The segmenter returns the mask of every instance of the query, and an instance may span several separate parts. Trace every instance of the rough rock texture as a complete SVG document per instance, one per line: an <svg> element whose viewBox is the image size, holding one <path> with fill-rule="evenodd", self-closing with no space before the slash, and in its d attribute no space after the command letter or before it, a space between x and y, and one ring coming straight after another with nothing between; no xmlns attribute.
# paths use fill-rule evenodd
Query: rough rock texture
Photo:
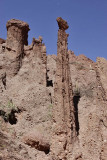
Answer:
<svg viewBox="0 0 107 160"><path fill-rule="evenodd" d="M55 85L54 94L55 98L53 112L54 113L53 118L53 130L52 147L53 159L60 159L64 160L67 159L69 148L69 144L71 144L73 142L76 135L75 130L75 125L74 120L75 122L74 115L73 98L72 91L72 87L70 74L69 61L67 45L67 43L68 33L67 35L64 29L67 29L67 25L64 20L59 21L59 18L57 18L57 20L59 27L58 35L57 48L56 70L55 81ZM59 28L62 28L59 26L63 26L63 30Z"/></svg>
<svg viewBox="0 0 107 160"><path fill-rule="evenodd" d="M48 55L47 58L47 86L51 86L54 87L55 80L56 68L56 55ZM52 89L54 92L53 88Z"/></svg>
<svg viewBox="0 0 107 160"><path fill-rule="evenodd" d="M58 17L57 20L59 28L59 29L64 30L68 29L69 27L66 21L64 20L60 17Z"/></svg>
<svg viewBox="0 0 107 160"><path fill-rule="evenodd" d="M5 42L5 40L1 38L0 39L0 44L6 43Z"/></svg>
<svg viewBox="0 0 107 160"><path fill-rule="evenodd" d="M17 73L21 67L22 63L22 59L24 56L24 44L26 45L28 44L27 39L28 37L29 25L26 23L25 22L13 19L9 20L11 21L8 21L6 26L7 28L7 32L6 49L6 54L7 62L6 69L8 70L7 75L11 77L17 74Z"/></svg>
<svg viewBox="0 0 107 160"><path fill-rule="evenodd" d="M7 22L7 40L0 39L0 160L106 160L107 154L107 76L107 61L103 58L97 58L97 62L94 62L83 55L75 56L73 51L68 50L67 45L68 34L64 31L69 27L66 21L59 17L57 19L59 28L58 32L57 51L57 55L50 55L46 56L46 47L41 36L39 36L39 39L33 38L31 45L28 45L27 38L28 37L29 25L25 22L13 19Z"/></svg>

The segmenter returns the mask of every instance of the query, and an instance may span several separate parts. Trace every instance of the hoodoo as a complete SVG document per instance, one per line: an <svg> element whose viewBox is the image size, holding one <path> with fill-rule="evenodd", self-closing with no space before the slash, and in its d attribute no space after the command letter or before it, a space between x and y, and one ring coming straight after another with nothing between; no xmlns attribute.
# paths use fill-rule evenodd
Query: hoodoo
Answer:
<svg viewBox="0 0 107 160"><path fill-rule="evenodd" d="M7 28L7 32L6 49L6 55L8 59L6 60L8 61L7 66L7 72L8 76L11 76L9 77L16 75L19 70L21 67L22 63L22 59L24 56L24 45L28 45L28 32L30 29L29 30L29 26L28 24L24 22L19 20L12 19L8 21L6 26Z"/></svg>
<svg viewBox="0 0 107 160"><path fill-rule="evenodd" d="M41 36L32 39L32 43L28 46L28 37L29 25L23 21L12 19L7 22L7 40L0 38L0 160L107 160L107 60L103 58L97 58L97 62L94 62L85 56L83 55L76 56L72 50L68 50L68 35L66 31L69 27L67 22L59 16L57 19L58 26L57 55L46 55L46 47Z"/></svg>
<svg viewBox="0 0 107 160"><path fill-rule="evenodd" d="M69 26L68 26L67 22L60 17L58 17L57 20L59 28L58 32L57 49L56 68L55 83L55 87L54 91L55 95L54 110L53 128L54 132L53 139L53 146L52 151L55 157L60 160L61 159L67 159L67 154L69 151L69 147L73 142L75 138L76 134L75 129L74 108L72 101L73 97L72 92L72 86L70 74L69 57L67 45L68 34L66 34L65 30L68 29Z"/></svg>

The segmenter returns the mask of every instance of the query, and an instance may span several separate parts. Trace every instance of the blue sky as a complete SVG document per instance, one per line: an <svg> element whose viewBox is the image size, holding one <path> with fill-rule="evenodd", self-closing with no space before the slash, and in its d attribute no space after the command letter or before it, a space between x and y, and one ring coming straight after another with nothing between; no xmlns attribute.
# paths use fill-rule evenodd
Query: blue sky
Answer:
<svg viewBox="0 0 107 160"><path fill-rule="evenodd" d="M69 25L69 29L65 32L69 33L68 45L68 49L69 49L73 50L76 55L83 54L84 54L91 59L95 61L96 61L96 57L103 57L107 59L107 0L0 0L0 37L6 39L6 33L7 35L6 27L6 23L8 20L13 18L22 20L28 23L30 27L29 38L28 37L29 43L29 45L32 41L33 36L34 37L38 39L39 35L43 36L43 40L46 46L47 50L47 54L56 54L57 52L57 36L58 26L56 20L56 18L60 16L67 21Z"/></svg>

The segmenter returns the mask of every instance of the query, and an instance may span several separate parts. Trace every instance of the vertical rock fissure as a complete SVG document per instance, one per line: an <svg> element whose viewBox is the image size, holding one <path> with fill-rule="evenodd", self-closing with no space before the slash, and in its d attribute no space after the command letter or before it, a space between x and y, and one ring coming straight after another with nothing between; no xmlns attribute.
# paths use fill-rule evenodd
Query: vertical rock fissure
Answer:
<svg viewBox="0 0 107 160"><path fill-rule="evenodd" d="M2 82L5 90L6 90L6 72L2 78Z"/></svg>
<svg viewBox="0 0 107 160"><path fill-rule="evenodd" d="M79 135L79 127L80 129L79 125L78 112L78 105L80 98L79 94L78 96L74 96L73 99L74 106L75 112L74 110L75 120L75 124L76 128L77 136Z"/></svg>
<svg viewBox="0 0 107 160"><path fill-rule="evenodd" d="M106 98L106 94L101 82L100 76L97 68L96 71L96 77L98 85L99 87L100 85L99 91L97 93L99 94L97 94L100 100L102 98L103 101L106 101L107 99ZM100 94L101 92L101 96Z"/></svg>
<svg viewBox="0 0 107 160"><path fill-rule="evenodd" d="M53 87L53 81L51 80L49 80L49 78L47 74L47 70L46 73L46 87Z"/></svg>

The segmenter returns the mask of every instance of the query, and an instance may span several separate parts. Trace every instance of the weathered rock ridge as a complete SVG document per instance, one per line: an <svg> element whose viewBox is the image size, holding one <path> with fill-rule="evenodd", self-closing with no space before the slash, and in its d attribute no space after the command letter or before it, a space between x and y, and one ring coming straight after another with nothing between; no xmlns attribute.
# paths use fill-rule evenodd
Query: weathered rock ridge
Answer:
<svg viewBox="0 0 107 160"><path fill-rule="evenodd" d="M68 35L65 31L69 27L66 21L59 17L57 19L58 26L57 55L46 55L46 46L42 41L42 37L37 38L33 38L31 45L28 45L28 37L29 25L22 21L13 19L8 21L6 26L7 28L7 40L0 38L0 159L3 160L106 160L107 154L107 76L107 59L97 57L97 62L94 62L83 55L75 56L73 51L68 50L67 43Z"/></svg>

